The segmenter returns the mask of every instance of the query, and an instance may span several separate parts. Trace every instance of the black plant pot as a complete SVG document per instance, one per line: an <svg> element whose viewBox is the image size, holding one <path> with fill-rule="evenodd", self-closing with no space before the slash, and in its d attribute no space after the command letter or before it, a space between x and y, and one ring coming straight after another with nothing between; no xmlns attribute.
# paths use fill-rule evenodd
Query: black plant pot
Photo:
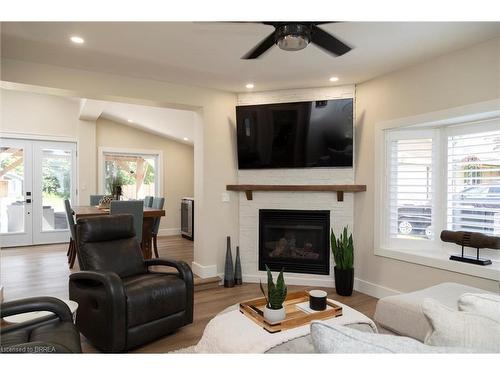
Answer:
<svg viewBox="0 0 500 375"><path fill-rule="evenodd" d="M336 293L342 296L351 296L353 291L354 273L354 268L349 269L345 269L345 270L334 267L334 273Z"/></svg>

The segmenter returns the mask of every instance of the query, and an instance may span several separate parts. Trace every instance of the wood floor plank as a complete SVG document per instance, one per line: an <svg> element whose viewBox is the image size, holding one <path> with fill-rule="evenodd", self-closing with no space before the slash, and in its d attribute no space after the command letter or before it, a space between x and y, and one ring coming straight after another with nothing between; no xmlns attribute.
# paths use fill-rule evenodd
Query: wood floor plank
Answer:
<svg viewBox="0 0 500 375"><path fill-rule="evenodd" d="M4 300L10 300L27 297L47 295L68 299L68 278L70 273L78 270L78 265L70 272L66 256L67 244L56 244L2 249L0 253L0 277L1 283L4 287ZM164 353L196 344L199 340L207 323L220 311L243 300L260 297L261 293L257 284L251 283L246 283L232 288L225 288L221 286L214 289L202 290L195 292L194 321L191 325L181 328L174 333L134 350L139 353ZM159 255L163 257L186 261L189 265L193 260L193 243L179 236L158 237ZM377 299L361 293L356 292L350 297L338 296L333 288L321 288L327 291L330 297L355 309L370 317L373 317ZM82 336L82 347L85 352L96 352L95 348ZM305 286L289 286L289 292L296 291L306 288Z"/></svg>

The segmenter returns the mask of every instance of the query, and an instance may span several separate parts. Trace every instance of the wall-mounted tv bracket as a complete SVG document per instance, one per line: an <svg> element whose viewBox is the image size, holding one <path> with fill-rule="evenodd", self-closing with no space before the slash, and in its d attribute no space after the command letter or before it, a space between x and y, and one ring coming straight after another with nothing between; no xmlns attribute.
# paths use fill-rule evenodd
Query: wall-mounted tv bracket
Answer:
<svg viewBox="0 0 500 375"><path fill-rule="evenodd" d="M440 238L444 242L454 243L462 247L461 255L451 255L449 259L451 260L469 263L483 266L492 264L491 260L489 259L480 258L479 254L479 250L483 248L500 249L500 237L494 236L490 236L479 233L462 231L453 231L445 230L441 232ZM464 250L465 247L469 247L476 248L476 257L465 255Z"/></svg>

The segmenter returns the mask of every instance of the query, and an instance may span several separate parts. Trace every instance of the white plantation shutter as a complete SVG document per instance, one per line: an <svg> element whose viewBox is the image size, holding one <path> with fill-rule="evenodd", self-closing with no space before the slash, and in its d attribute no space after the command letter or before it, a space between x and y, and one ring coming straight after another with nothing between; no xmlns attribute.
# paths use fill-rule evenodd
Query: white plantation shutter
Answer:
<svg viewBox="0 0 500 375"><path fill-rule="evenodd" d="M387 203L389 211L388 229L388 238L408 240L423 239L434 239L433 222L433 209L435 197L434 176L435 168L433 164L434 148L432 133L427 133L425 137L421 138L415 133L403 133L401 137L396 133L391 136L387 145L388 152L387 195L388 199Z"/></svg>
<svg viewBox="0 0 500 375"><path fill-rule="evenodd" d="M451 230L459 230L479 232L491 235L500 235L500 130L449 136L447 140L448 147L446 227Z"/></svg>

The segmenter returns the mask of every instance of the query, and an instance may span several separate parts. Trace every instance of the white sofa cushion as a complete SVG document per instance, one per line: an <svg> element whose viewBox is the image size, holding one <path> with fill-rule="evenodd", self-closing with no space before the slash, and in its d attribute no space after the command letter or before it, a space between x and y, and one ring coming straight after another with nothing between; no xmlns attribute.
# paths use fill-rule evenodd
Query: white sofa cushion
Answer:
<svg viewBox="0 0 500 375"><path fill-rule="evenodd" d="M500 323L500 295L488 294L482 294L464 293L460 298L458 302L458 307L460 311L464 311L474 313L481 315L486 316Z"/></svg>
<svg viewBox="0 0 500 375"><path fill-rule="evenodd" d="M457 303L461 295L465 293L487 293L487 291L480 289L456 283L443 283L428 288L409 293L391 296L383 298L378 301L374 317L374 320L383 327L398 334L411 337L423 342L430 327L430 326L422 311L422 303L424 299L431 298L439 301L443 304L451 308L458 309Z"/></svg>
<svg viewBox="0 0 500 375"><path fill-rule="evenodd" d="M500 323L486 316L468 312L455 310L444 305L432 299L426 299L423 303L422 308L425 315L429 322L431 329L425 339L425 344L436 346L446 346L470 348L485 352L491 352L500 353Z"/></svg>
<svg viewBox="0 0 500 375"><path fill-rule="evenodd" d="M313 322L311 325L311 336L315 351L318 353L417 353L468 353L475 352L475 350L461 348L435 347L423 344L417 340L405 337L362 332L343 326L330 326L320 322Z"/></svg>

